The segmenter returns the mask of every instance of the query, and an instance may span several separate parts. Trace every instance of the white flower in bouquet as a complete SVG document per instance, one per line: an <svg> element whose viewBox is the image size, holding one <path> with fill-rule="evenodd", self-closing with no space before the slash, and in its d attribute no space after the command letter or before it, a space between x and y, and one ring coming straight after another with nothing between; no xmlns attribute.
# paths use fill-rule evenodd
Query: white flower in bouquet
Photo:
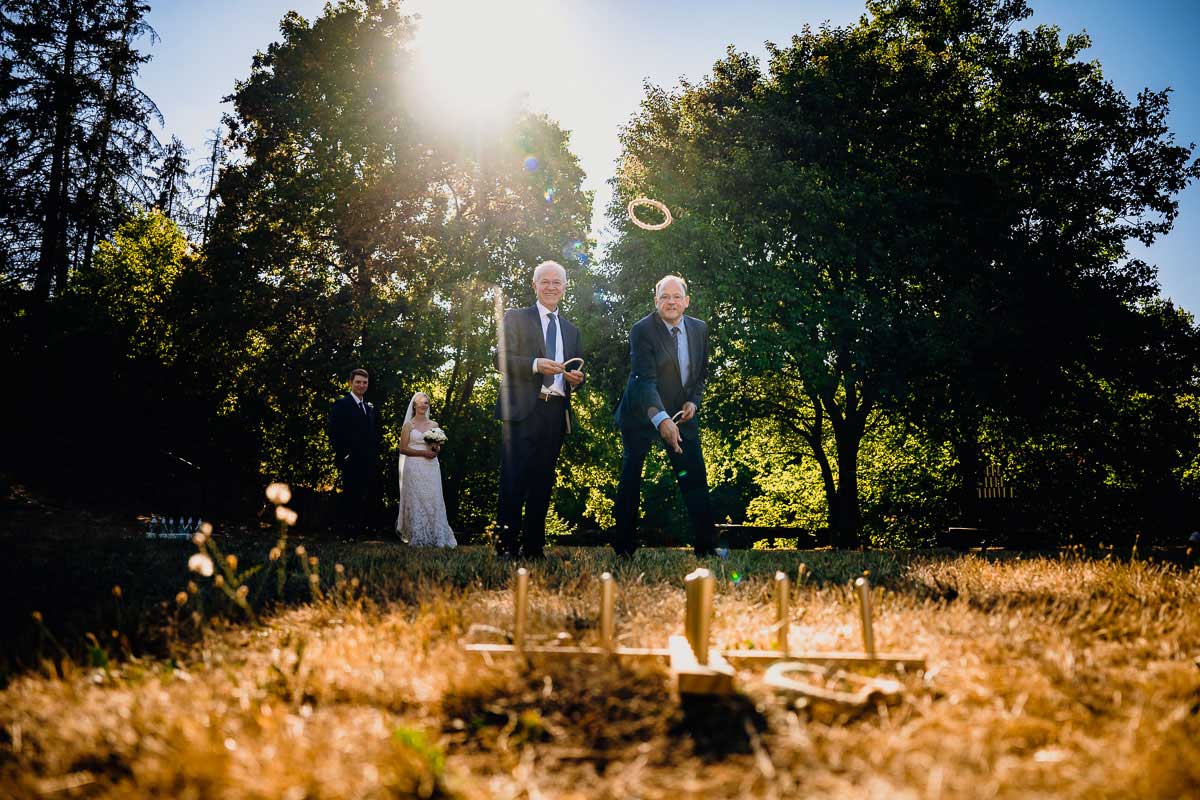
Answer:
<svg viewBox="0 0 1200 800"><path fill-rule="evenodd" d="M447 437L443 430L439 428L433 428L423 434L424 441L430 444L443 444L447 441Z"/></svg>

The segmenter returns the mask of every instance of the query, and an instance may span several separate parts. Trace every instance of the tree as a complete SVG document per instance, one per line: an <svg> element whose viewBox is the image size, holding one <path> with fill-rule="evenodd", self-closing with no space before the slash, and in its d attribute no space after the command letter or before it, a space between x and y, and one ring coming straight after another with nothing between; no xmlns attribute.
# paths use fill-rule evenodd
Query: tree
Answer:
<svg viewBox="0 0 1200 800"><path fill-rule="evenodd" d="M112 0L96 3L66 0L50 3L10 0L0 10L0 172L5 277L32 290L35 309L43 307L52 293L64 293L72 267L86 267L97 239L110 232L134 200L141 199L140 171L154 139L148 123L159 114L151 101L132 84L139 65L148 59L134 48L135 40L151 31L143 19L149 7L134 0Z"/></svg>
<svg viewBox="0 0 1200 800"><path fill-rule="evenodd" d="M771 46L767 73L749 56L730 51L705 80L670 93L649 86L640 112L622 132L623 158L609 219L621 233L613 251L623 292L673 268L693 279L714 314L719 369L737 369L742 392L735 412L778 419L817 461L836 542L855 544L860 524L859 459L863 438L879 411L900 412L917 421L970 431L971 421L991 409L1032 418L1078 365L1095 366L1111 340L1105 325L1128 320L1127 309L1153 292L1152 269L1123 261L1126 238L1149 240L1171 226L1178 191L1198 174L1189 149L1176 146L1165 126L1166 94L1145 92L1133 104L1104 80L1098 65L1077 60L1086 39L1060 36L1055 28L1020 29L1030 10L1022 0L891 0L868 3L868 14L855 27L806 29L785 48ZM666 201L678 221L659 236L635 231L624 219L624 202L643 193Z"/></svg>
<svg viewBox="0 0 1200 800"><path fill-rule="evenodd" d="M489 467L493 422L480 392L495 384L491 362L496 304L527 292L531 267L582 236L590 198L579 189L583 174L568 147L568 136L551 121L516 107L491 127L448 130L422 115L407 44L413 24L388 0L363 0L332 5L313 23L291 13L281 23L282 39L255 57L250 74L230 97L234 108L224 121L231 158L219 176L205 260L214 295L205 301L204 329L222 338L235 369L212 368L218 393L236 398L236 409L264 469L310 486L329 486L330 468L323 431L326 411L352 367L366 365L385 417L397 422L413 390L432 390L435 412L459 442L478 441L480 446L446 449L450 505L467 477ZM245 397L236 375L255 373L262 391Z"/></svg>
<svg viewBox="0 0 1200 800"><path fill-rule="evenodd" d="M183 220L187 219L189 210L186 202L190 197L188 149L179 138L173 135L170 142L160 153L160 164L154 171L154 180L157 191L157 206L169 218Z"/></svg>

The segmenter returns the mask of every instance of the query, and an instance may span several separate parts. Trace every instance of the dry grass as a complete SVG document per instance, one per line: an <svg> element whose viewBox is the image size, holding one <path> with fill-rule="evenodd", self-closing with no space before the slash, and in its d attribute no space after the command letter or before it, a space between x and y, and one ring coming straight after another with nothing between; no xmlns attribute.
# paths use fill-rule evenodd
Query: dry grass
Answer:
<svg viewBox="0 0 1200 800"><path fill-rule="evenodd" d="M449 555L377 546L322 555L321 564L341 560L370 596L275 608L253 624L212 627L172 660L128 658L107 668L68 667L60 678L27 672L0 691L0 793L16 796L255 798L460 797L659 798L716 797L1187 797L1200 791L1200 629L1200 573L1170 566L1068 557L1005 558L819 553L741 553L721 564L714 637L720 647L770 646L769 574L807 561L812 578L795 589L793 645L810 649L855 648L858 635L850 578L867 566L877 581L877 639L884 647L927 653L929 672L906 677L903 701L857 713L796 703L766 688L751 670L740 675L744 695L717 702L678 702L664 665L553 661L522 668L511 660L488 665L462 651L458 643L473 622L508 627L511 613L506 570L486 553L468 549ZM696 561L682 552L653 551L619 567L618 624L625 645L660 646L682 626L682 576ZM563 550L533 572L531 631L595 642L596 574L615 565L603 551Z"/></svg>

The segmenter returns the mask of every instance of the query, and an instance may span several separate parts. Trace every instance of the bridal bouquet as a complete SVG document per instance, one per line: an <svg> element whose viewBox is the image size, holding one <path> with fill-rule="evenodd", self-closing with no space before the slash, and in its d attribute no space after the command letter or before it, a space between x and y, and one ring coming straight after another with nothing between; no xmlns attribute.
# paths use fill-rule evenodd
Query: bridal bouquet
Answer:
<svg viewBox="0 0 1200 800"><path fill-rule="evenodd" d="M443 430L439 428L433 428L423 434L423 438L426 443L437 445L443 444L447 441L447 437Z"/></svg>

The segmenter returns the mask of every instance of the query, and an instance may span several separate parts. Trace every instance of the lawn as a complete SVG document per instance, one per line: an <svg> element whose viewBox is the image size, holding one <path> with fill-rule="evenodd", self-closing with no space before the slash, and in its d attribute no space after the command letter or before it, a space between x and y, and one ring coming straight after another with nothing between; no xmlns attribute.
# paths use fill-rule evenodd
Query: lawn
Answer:
<svg viewBox="0 0 1200 800"><path fill-rule="evenodd" d="M480 548L425 553L392 543L347 545L292 537L274 561L272 534L219 530L215 543L238 564L207 578L187 571L193 543L146 541L134 523L27 509L5 516L0 541L9 553L0 566L3 687L0 691L0 796L340 798L373 797L683 798L688 797L1186 797L1200 790L1200 573L1195 568L1081 551L1048 554L749 551L708 563L718 575L713 640L721 649L772 645L771 577L778 568L797 578L792 599L792 646L812 650L858 649L860 642L852 580L867 570L876 586L876 638L881 648L925 653L928 670L903 676L900 700L854 708L807 702L764 685L760 668L739 671L740 693L725 699L678 698L665 662L483 660L460 647L472 624L511 628L511 568ZM530 634L595 645L598 575L610 569L617 579L617 635L624 646L660 647L683 627L683 575L699 564L684 550L647 550L621 564L599 549L558 548L544 564L532 565Z"/></svg>

